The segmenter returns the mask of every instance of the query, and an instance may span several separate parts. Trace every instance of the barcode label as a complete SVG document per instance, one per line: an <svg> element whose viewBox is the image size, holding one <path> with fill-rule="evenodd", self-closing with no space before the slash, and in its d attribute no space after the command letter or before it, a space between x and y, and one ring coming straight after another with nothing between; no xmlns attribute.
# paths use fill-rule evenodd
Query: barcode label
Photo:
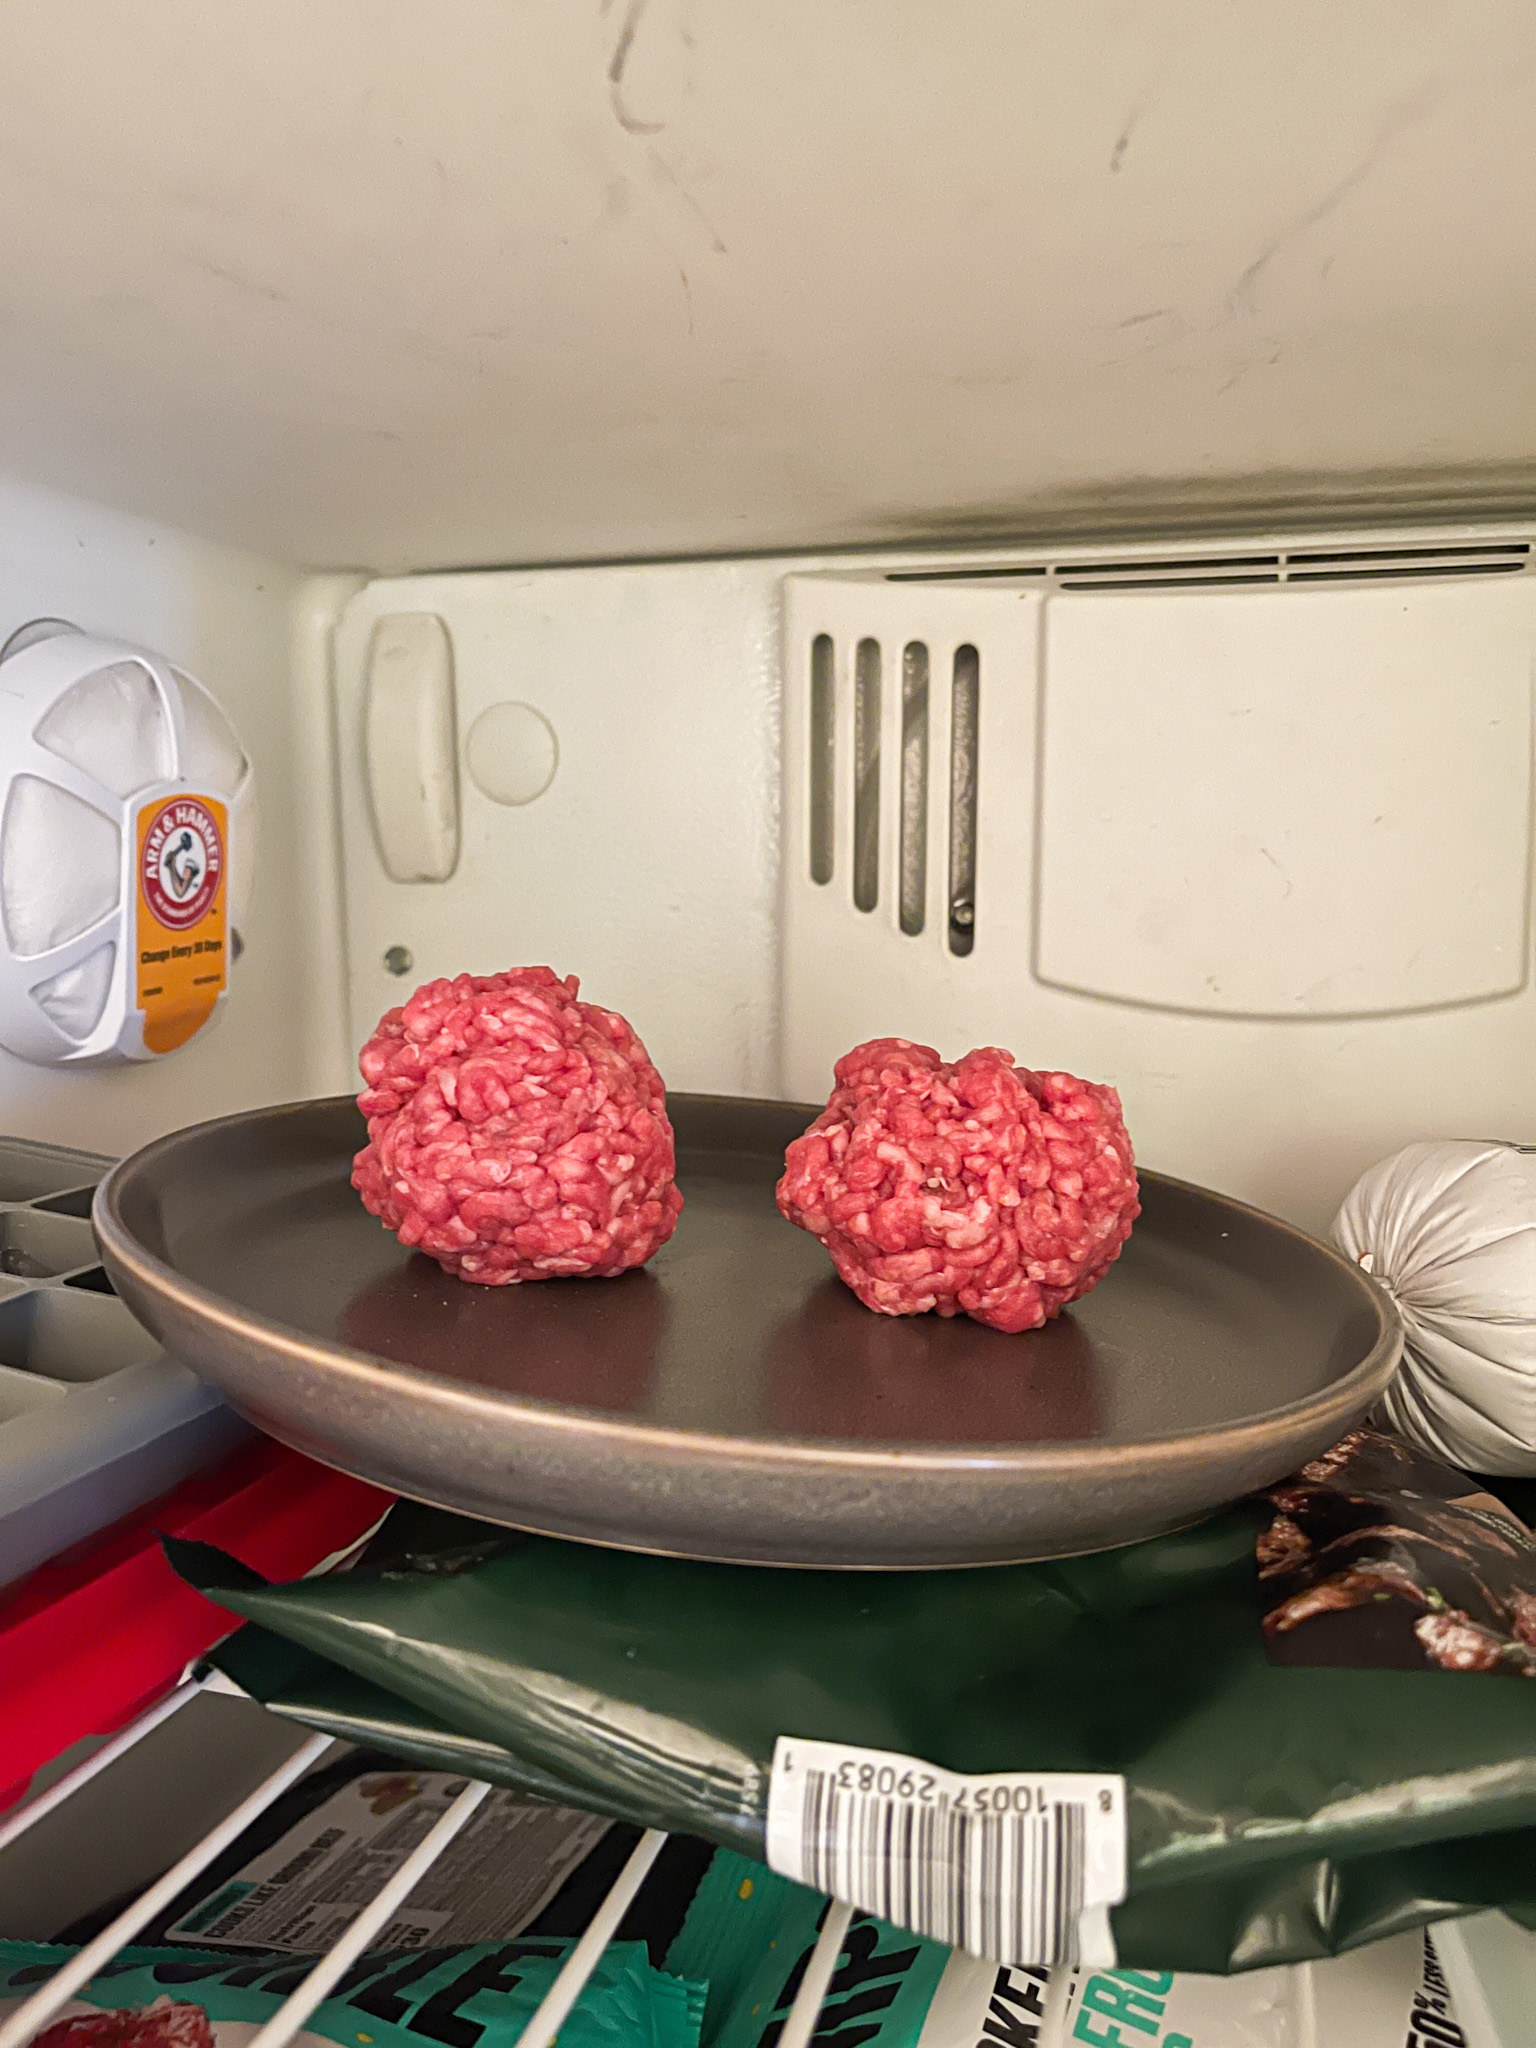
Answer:
<svg viewBox="0 0 1536 2048"><path fill-rule="evenodd" d="M1004 1773L962 1777L904 1755L796 1738L781 1738L775 1748L767 1817L767 1861L772 1869L886 1920L1001 1964L1114 1966L1108 1910L1126 1895L1125 1781L1118 1776L1074 1773Z"/></svg>

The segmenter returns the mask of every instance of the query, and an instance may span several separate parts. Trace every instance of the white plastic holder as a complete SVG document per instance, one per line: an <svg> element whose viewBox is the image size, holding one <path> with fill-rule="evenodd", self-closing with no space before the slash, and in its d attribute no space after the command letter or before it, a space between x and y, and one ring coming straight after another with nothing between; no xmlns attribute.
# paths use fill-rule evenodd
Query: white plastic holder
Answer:
<svg viewBox="0 0 1536 2048"><path fill-rule="evenodd" d="M202 686L158 654L49 621L13 636L0 659L0 1045L30 1062L55 1067L155 1060L185 1044L217 1016L226 1000L233 934L248 897L254 859L255 797L250 763L222 710Z"/></svg>

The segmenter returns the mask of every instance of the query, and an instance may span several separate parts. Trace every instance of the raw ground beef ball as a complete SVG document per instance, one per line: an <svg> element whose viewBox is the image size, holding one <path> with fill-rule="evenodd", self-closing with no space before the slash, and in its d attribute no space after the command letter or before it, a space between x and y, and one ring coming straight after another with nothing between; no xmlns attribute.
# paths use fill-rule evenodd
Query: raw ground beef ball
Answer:
<svg viewBox="0 0 1536 2048"><path fill-rule="evenodd" d="M197 2005L161 1997L143 2009L115 2009L73 2015L57 2021L35 2037L31 2048L214 2048L215 2036L205 2011Z"/></svg>
<svg viewBox="0 0 1536 2048"><path fill-rule="evenodd" d="M418 1247L463 1280L496 1285L568 1275L612 1277L647 1261L672 1234L682 1205L663 1081L625 1018L577 998L578 981L537 967L433 981L385 1015L360 1054L369 1142L355 1158L352 1181L365 1203L407 1246Z"/></svg>
<svg viewBox="0 0 1536 2048"><path fill-rule="evenodd" d="M840 1276L866 1306L883 1314L963 1314L1006 1333L1035 1328L1094 1287L1117 1256L1140 1209L1132 1150L1115 1090L1060 1073L1017 1068L1010 1053L994 1048L975 1049L951 1067L933 1049L895 1038L860 1045L837 1062L829 1106L789 1148L776 1195L781 1213L825 1243Z"/></svg>

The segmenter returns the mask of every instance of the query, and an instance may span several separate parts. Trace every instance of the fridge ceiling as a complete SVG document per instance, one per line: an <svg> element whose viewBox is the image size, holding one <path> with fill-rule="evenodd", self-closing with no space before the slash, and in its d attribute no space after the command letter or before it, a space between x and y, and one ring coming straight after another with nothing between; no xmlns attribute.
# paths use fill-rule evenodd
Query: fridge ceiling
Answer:
<svg viewBox="0 0 1536 2048"><path fill-rule="evenodd" d="M1173 1L1155 8L1032 0L787 0L768 8L721 0L447 0L433 7L274 0L209 9L193 0L105 0L88 11L24 8L8 16L0 210L7 282L0 334L0 467L316 566L423 567L1228 522L1520 508L1536 478L1536 151L1536 12L1482 1Z"/></svg>

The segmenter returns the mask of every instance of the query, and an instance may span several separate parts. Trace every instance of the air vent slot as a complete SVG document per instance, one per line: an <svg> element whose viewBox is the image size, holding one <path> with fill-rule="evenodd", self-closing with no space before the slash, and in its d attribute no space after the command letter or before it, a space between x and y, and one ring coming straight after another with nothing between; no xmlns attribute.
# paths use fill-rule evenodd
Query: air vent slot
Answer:
<svg viewBox="0 0 1536 2048"><path fill-rule="evenodd" d="M898 583L953 583L995 579L1031 579L1049 589L1091 591L1260 586L1327 581L1412 580L1528 573L1533 560L1530 541L1514 539L1476 542L1365 545L1335 549L1308 548L1256 554L1226 554L1207 550L1159 557L1086 559L1028 564L979 563L945 568L886 572L886 581Z"/></svg>
<svg viewBox="0 0 1536 2048"><path fill-rule="evenodd" d="M886 572L885 580L894 583L948 582L962 580L981 580L1005 578L1044 578L1053 572L1048 564L1030 565L980 565L963 568L954 568L892 571Z"/></svg>
<svg viewBox="0 0 1536 2048"><path fill-rule="evenodd" d="M822 632L813 640L810 669L809 854L811 878L823 886L832 880L834 853L835 694L835 648L831 636Z"/></svg>
<svg viewBox="0 0 1536 2048"><path fill-rule="evenodd" d="M1255 573L1226 575L1196 574L1173 576L1114 575L1110 576L1062 576L1059 586L1065 590L1099 591L1121 589L1201 588L1254 585L1274 585L1282 580L1276 571L1267 573Z"/></svg>
<svg viewBox="0 0 1536 2048"><path fill-rule="evenodd" d="M924 642L912 641L904 649L902 671L902 730L899 874L899 924L907 936L921 935L925 924L927 876L929 706L930 654Z"/></svg>
<svg viewBox="0 0 1536 2048"><path fill-rule="evenodd" d="M1291 567L1286 581L1295 583L1334 580L1428 579L1437 577L1499 574L1523 571L1527 565L1524 559L1491 558L1474 562L1429 562L1416 560L1410 564L1358 563L1328 567Z"/></svg>
<svg viewBox="0 0 1536 2048"><path fill-rule="evenodd" d="M855 657L854 742L855 779L854 804L853 894L856 907L865 913L875 910L879 894L881 667L881 646L877 640L867 637L859 641Z"/></svg>
<svg viewBox="0 0 1536 2048"><path fill-rule="evenodd" d="M1292 564L1329 564L1366 563L1394 560L1409 562L1425 562L1441 560L1482 561L1487 558L1514 558L1523 563L1530 553L1529 542L1513 541L1435 545L1407 548L1385 547L1289 552L1286 559Z"/></svg>
<svg viewBox="0 0 1536 2048"><path fill-rule="evenodd" d="M954 655L951 726L949 921L948 942L951 954L969 955L974 947L976 931L976 873L979 730L979 655L975 645L965 644Z"/></svg>
<svg viewBox="0 0 1536 2048"><path fill-rule="evenodd" d="M1281 579L1281 556L1196 556L1179 559L1078 562L1056 565L1052 573L1060 588L1154 587L1167 584L1274 583Z"/></svg>

